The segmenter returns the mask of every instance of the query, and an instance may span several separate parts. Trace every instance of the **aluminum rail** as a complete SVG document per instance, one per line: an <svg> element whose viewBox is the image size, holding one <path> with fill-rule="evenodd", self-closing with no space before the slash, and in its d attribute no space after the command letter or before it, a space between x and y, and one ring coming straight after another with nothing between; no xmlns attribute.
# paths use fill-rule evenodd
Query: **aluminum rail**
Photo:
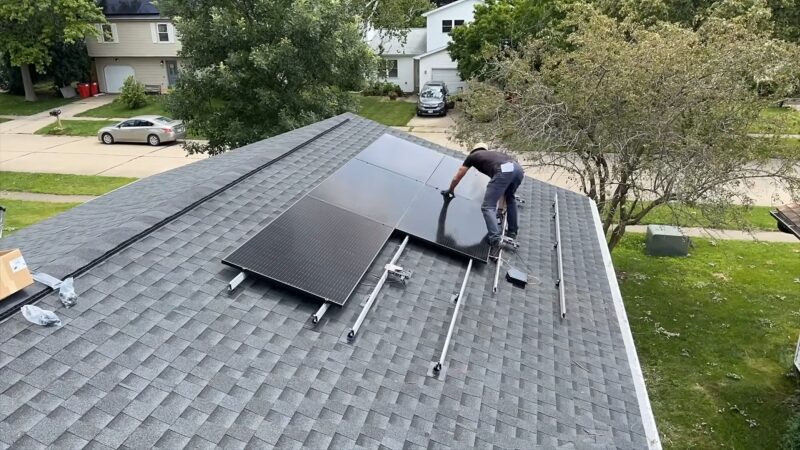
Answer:
<svg viewBox="0 0 800 450"><path fill-rule="evenodd" d="M502 264L502 245L499 250L496 263L496 267L493 284L492 292L495 293L498 291L498 285L500 272ZM506 228L507 218L504 213L503 220L501 225L502 235L504 238Z"/></svg>
<svg viewBox="0 0 800 450"><path fill-rule="evenodd" d="M316 313L312 315L312 322L314 325L318 324L321 319L324 315L328 309L330 307L331 303L326 301L320 307Z"/></svg>
<svg viewBox="0 0 800 450"><path fill-rule="evenodd" d="M246 279L247 275L244 271L241 271L238 275L231 280L228 285L228 291L231 292L234 290Z"/></svg>
<svg viewBox="0 0 800 450"><path fill-rule="evenodd" d="M388 269L385 268L382 275L368 298L357 319L347 336L349 340L353 340L358 332L378 294L388 277ZM409 240L408 234L407 235L394 255L389 264L394 266L404 250Z"/></svg>
<svg viewBox="0 0 800 450"><path fill-rule="evenodd" d="M566 317L566 308L564 286L563 261L561 247L560 220L558 204L558 195L555 193L553 206L554 210L555 227L556 241L554 246L557 254L557 260L558 278L556 282L559 291L560 311L561 317L562 319Z"/></svg>
<svg viewBox="0 0 800 450"><path fill-rule="evenodd" d="M472 266L474 260L470 259L466 271L458 296L457 301L443 348L442 353L438 361L433 368L433 372L437 374L441 371L444 362L446 358L452 336L460 309L464 301L464 292L468 281Z"/></svg>

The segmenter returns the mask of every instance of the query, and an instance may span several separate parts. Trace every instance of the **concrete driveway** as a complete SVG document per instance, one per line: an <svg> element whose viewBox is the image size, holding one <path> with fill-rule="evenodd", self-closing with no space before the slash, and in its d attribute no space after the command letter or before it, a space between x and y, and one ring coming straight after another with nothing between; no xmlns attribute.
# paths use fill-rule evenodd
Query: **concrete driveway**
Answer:
<svg viewBox="0 0 800 450"><path fill-rule="evenodd" d="M0 134L0 171L65 173L71 174L144 177L185 165L206 157L202 156L186 156L180 145L176 144L153 147L145 144L124 144L104 145L93 137L44 136L28 134L5 134Z"/></svg>

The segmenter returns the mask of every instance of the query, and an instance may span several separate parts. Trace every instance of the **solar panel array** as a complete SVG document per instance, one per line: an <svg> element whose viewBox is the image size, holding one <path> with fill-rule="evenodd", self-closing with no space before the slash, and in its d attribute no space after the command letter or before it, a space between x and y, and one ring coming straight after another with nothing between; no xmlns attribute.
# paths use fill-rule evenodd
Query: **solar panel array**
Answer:
<svg viewBox="0 0 800 450"><path fill-rule="evenodd" d="M456 198L446 203L439 191L447 187L461 162L424 147L390 135L383 135L223 260L225 264L269 278L280 283L340 305L345 303L382 247L395 229L461 255L487 262L489 248L485 240L486 230L479 206L489 178L471 170L458 186Z"/></svg>

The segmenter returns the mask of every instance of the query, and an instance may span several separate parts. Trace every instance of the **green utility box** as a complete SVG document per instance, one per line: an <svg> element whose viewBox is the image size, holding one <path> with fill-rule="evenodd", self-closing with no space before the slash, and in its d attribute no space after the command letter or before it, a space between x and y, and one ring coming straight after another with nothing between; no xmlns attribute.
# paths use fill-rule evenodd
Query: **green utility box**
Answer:
<svg viewBox="0 0 800 450"><path fill-rule="evenodd" d="M689 249L689 238L683 234L680 228L674 226L654 225L648 225L646 236L646 249L648 254L652 256L687 256Z"/></svg>

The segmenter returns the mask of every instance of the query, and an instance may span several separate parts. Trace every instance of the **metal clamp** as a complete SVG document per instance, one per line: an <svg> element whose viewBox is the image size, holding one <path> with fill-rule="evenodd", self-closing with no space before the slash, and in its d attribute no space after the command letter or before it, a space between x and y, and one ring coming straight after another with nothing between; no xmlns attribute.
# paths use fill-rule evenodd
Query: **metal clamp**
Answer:
<svg viewBox="0 0 800 450"><path fill-rule="evenodd" d="M413 271L405 270L401 267L397 265L393 264L388 264L384 267L388 274L389 281L402 283L404 286L409 278L410 279L413 274Z"/></svg>

